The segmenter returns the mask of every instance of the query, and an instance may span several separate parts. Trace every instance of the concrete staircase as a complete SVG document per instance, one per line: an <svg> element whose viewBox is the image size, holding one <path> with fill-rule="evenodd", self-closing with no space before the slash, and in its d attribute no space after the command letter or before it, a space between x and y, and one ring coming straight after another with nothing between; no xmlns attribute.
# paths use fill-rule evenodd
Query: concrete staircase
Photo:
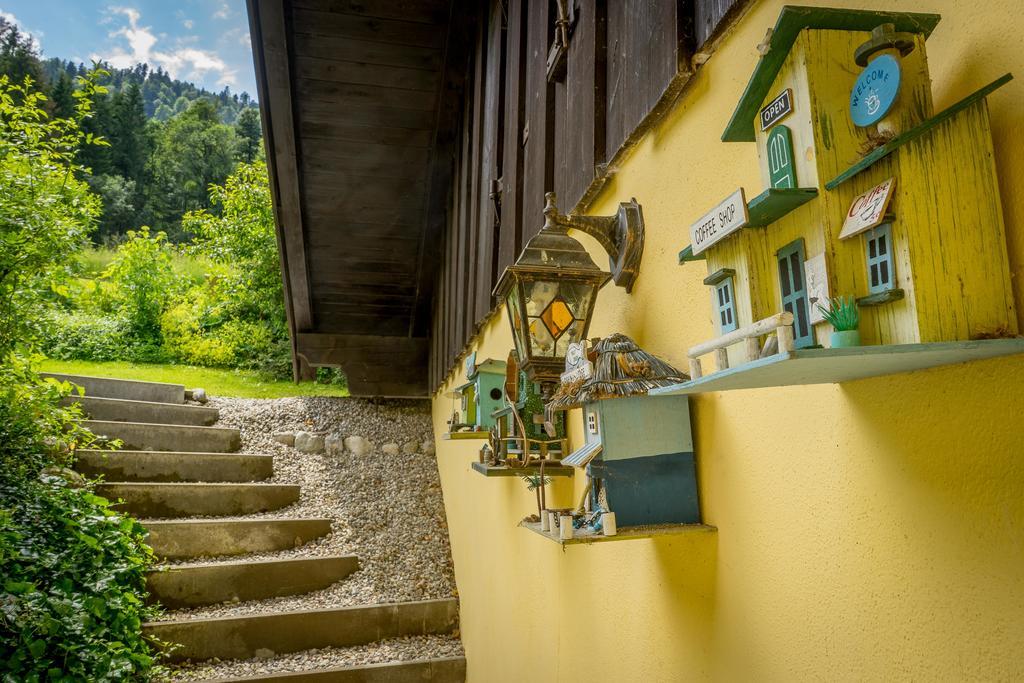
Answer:
<svg viewBox="0 0 1024 683"><path fill-rule="evenodd" d="M91 450L80 452L76 469L89 476L104 476L96 491L141 520L149 532L148 541L159 557L180 563L149 575L150 598L172 609L297 595L325 588L359 569L355 556L322 556L281 559L246 559L246 555L292 549L331 533L331 519L272 516L244 519L217 518L278 511L299 500L299 486L265 482L273 475L273 456L237 453L242 443L238 429L216 427L217 409L185 404L185 386L68 375L50 375L83 386L85 394L67 401L80 404L88 419L84 423L96 434L123 441L125 450L114 452ZM395 637L452 633L457 626L457 603L449 599L297 611L260 612L243 616L158 621L144 625L146 633L175 646L168 660L248 659L270 652L284 654L322 648L360 645ZM465 661L463 657L441 658L274 674L235 680L328 681L434 681L444 682L465 680ZM202 558L236 556L237 560L210 562Z"/></svg>

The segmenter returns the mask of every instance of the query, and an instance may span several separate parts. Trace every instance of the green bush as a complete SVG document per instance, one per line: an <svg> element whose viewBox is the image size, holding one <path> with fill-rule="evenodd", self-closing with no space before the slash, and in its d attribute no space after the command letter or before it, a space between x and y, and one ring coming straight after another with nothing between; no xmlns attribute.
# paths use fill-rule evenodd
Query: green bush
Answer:
<svg viewBox="0 0 1024 683"><path fill-rule="evenodd" d="M82 416L77 408L60 408L58 400L71 391L70 385L39 381L23 362L9 356L0 367L0 582L0 673L5 681L51 681L146 680L155 664L152 646L141 636L141 623L155 615L154 609L145 605L145 574L154 562L152 551L143 543L144 531L135 520L112 512L107 501L93 494L90 484L75 483L73 474L61 469L72 462L74 449L92 445L93 436L73 422Z"/></svg>
<svg viewBox="0 0 1024 683"><path fill-rule="evenodd" d="M82 311L68 311L56 310L46 316L40 341L40 348L48 357L64 360L85 360L108 361L125 359L129 336L129 327L124 320L113 316Z"/></svg>
<svg viewBox="0 0 1024 683"><path fill-rule="evenodd" d="M103 90L95 85L98 73L84 79L76 94L76 114L70 119L50 119L44 106L45 96L33 90L30 79L19 85L10 83L6 76L0 76L0 358L4 358L18 345L32 340L37 332L34 313L38 300L37 291L49 289L52 282L68 275L70 256L85 245L99 212L99 202L77 175L81 170L73 161L81 145L96 142L82 132L81 124L90 115L92 98Z"/></svg>
<svg viewBox="0 0 1024 683"><path fill-rule="evenodd" d="M128 238L118 249L113 260L102 276L113 284L112 294L116 308L128 323L132 334L136 339L149 341L158 345L160 338L160 318L172 294L176 281L172 265L172 260L165 234L161 232L151 237L147 226L137 231L128 231Z"/></svg>

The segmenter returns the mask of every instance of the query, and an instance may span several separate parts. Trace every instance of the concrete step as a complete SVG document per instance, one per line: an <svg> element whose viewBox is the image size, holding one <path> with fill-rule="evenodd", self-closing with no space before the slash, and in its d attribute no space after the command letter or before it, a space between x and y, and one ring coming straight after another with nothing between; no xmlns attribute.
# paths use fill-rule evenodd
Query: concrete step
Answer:
<svg viewBox="0 0 1024 683"><path fill-rule="evenodd" d="M86 420L81 423L97 435L121 440L125 449L159 451L198 452L234 452L240 448L240 433L238 429L214 427L92 420Z"/></svg>
<svg viewBox="0 0 1024 683"><path fill-rule="evenodd" d="M218 409L211 407L121 399L72 395L64 398L61 404L66 405L77 404L81 406L84 414L89 418L94 420L204 426L214 425L220 416Z"/></svg>
<svg viewBox="0 0 1024 683"><path fill-rule="evenodd" d="M219 659L246 659L254 657L257 650L266 650L278 654L328 647L342 647L364 644L392 637L449 633L456 627L458 610L455 599L423 601L251 615L232 617L153 622L144 625L144 633L165 642L180 646L167 653L170 661Z"/></svg>
<svg viewBox="0 0 1024 683"><path fill-rule="evenodd" d="M138 517L170 518L192 516L221 516L242 515L281 509L299 500L300 487L296 485L253 483L171 483L105 482L96 486L96 493L112 501L124 500L115 507Z"/></svg>
<svg viewBox="0 0 1024 683"><path fill-rule="evenodd" d="M248 601L301 594L325 588L358 570L358 559L352 555L273 560L243 561L214 564L199 564L178 565L148 574L148 585L152 599L169 608L192 607L230 601Z"/></svg>
<svg viewBox="0 0 1024 683"><path fill-rule="evenodd" d="M183 385L78 375L59 373L39 373L45 377L50 377L63 381L68 381L83 387L86 395L98 397L179 404L184 403L185 389Z"/></svg>
<svg viewBox="0 0 1024 683"><path fill-rule="evenodd" d="M331 520L324 518L273 518L251 520L141 521L148 532L147 542L153 549L157 556L170 560L237 555L261 552L270 552L294 548L331 533Z"/></svg>
<svg viewBox="0 0 1024 683"><path fill-rule="evenodd" d="M251 482L267 479L273 475L273 456L229 453L207 453L156 451L116 451L82 450L77 452L76 471L91 477L103 475L108 481L123 482Z"/></svg>
<svg viewBox="0 0 1024 683"><path fill-rule="evenodd" d="M426 680L435 683L463 683L466 679L466 661L464 657L446 657L441 658L372 664L305 671L272 673L249 677L213 679L212 683L241 683L253 681L292 683L419 683Z"/></svg>

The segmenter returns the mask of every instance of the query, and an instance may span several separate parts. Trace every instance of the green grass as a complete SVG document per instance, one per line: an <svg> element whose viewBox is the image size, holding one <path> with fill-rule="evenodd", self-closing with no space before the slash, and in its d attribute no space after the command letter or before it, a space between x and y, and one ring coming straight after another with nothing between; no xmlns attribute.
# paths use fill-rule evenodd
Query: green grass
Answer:
<svg viewBox="0 0 1024 683"><path fill-rule="evenodd" d="M217 267L208 258L198 255L183 253L180 249L176 249L172 251L171 262L172 268L178 278L191 284L200 284L209 272ZM77 255L82 277L89 280L96 280L109 266L116 254L116 249L108 247L96 247L82 251Z"/></svg>
<svg viewBox="0 0 1024 683"><path fill-rule="evenodd" d="M296 384L289 381L269 380L257 373L249 371L208 368L179 365L112 362L43 360L36 368L40 371L111 377L115 378L184 384L188 389L203 387L210 396L253 398L275 398L299 396L348 396L347 388L337 385L306 383Z"/></svg>

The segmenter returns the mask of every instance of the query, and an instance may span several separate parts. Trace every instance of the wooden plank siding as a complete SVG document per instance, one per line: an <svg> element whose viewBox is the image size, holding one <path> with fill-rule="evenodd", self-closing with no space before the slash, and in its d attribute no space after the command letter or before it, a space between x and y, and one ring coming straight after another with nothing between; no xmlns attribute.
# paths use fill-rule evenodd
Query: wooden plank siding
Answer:
<svg viewBox="0 0 1024 683"><path fill-rule="evenodd" d="M571 0L573 17L564 73L550 83L546 63L554 31L555 3L546 0L248 0L293 351L297 366L324 364L350 366L353 394L385 391L392 395L423 395L440 384L494 309L491 293L495 281L543 225L544 193L556 190L562 211L583 211L633 144L672 104L690 76L692 48L713 39L749 0ZM394 360L376 376L367 368L390 352ZM413 351L414 363L394 355Z"/></svg>
<svg viewBox="0 0 1024 683"><path fill-rule="evenodd" d="M565 211L577 205L600 173L599 167L605 162L606 114L606 36L607 4L616 0L588 0L576 3L575 12L576 22L572 29L569 44L565 79L555 84L556 113L555 118L555 167L553 188L557 195L559 208Z"/></svg>

